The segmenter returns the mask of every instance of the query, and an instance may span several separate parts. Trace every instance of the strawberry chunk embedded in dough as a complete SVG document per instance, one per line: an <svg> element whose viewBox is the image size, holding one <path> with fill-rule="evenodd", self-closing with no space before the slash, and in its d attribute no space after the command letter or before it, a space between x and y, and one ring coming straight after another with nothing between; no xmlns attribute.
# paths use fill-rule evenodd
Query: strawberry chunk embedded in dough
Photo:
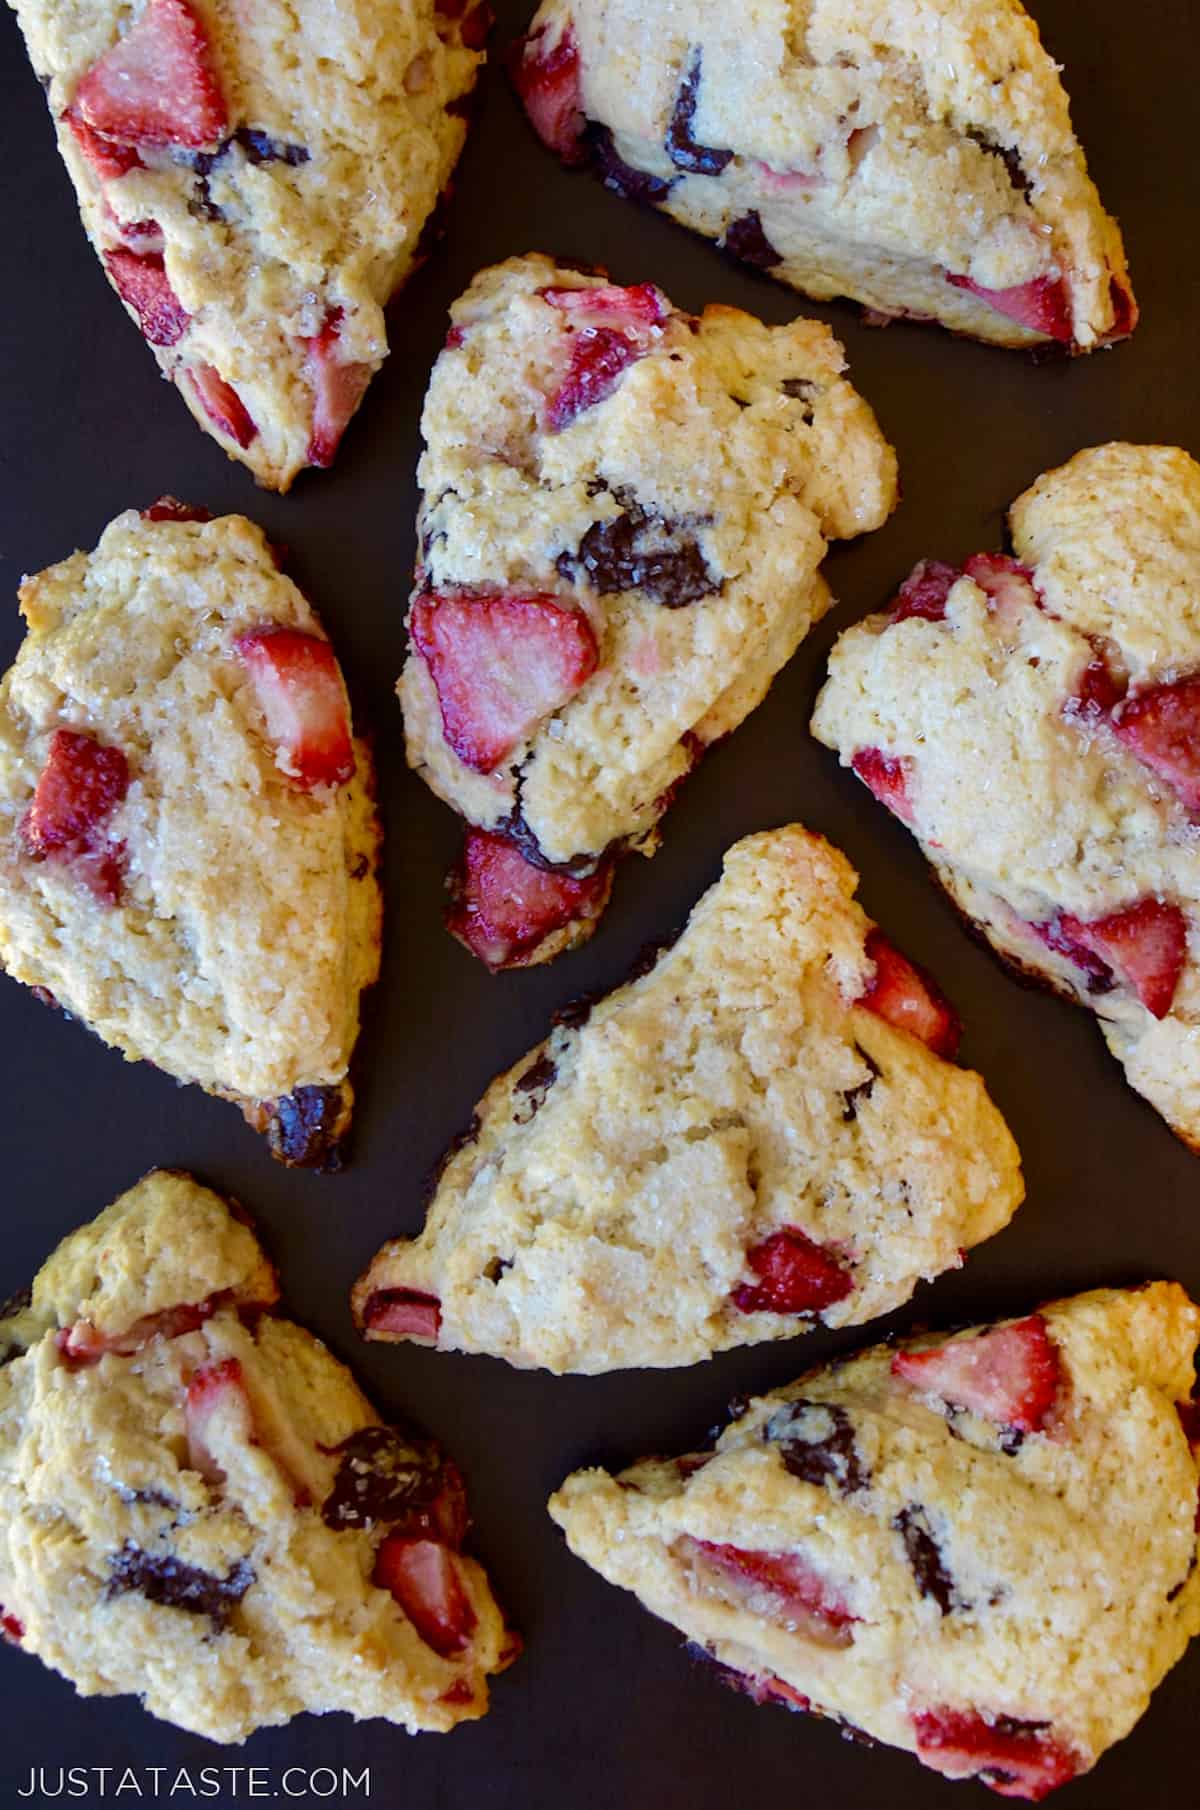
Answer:
<svg viewBox="0 0 1200 1810"><path fill-rule="evenodd" d="M1149 897L1124 910L1087 923L1065 913L1050 926L1034 926L1042 938L1092 974L1095 962L1110 974L1114 969L1153 1015L1161 1020L1171 1008L1187 952L1187 921L1178 906Z"/></svg>
<svg viewBox="0 0 1200 1810"><path fill-rule="evenodd" d="M392 1533L384 1541L377 1556L374 1581L389 1591L424 1642L445 1658L466 1650L478 1621L454 1553L441 1542Z"/></svg>
<svg viewBox="0 0 1200 1810"><path fill-rule="evenodd" d="M461 861L451 877L452 903L445 918L448 930L493 971L526 963L549 936L580 921L597 917L607 903L612 877L612 861L601 861L593 874L580 878L543 868L527 860L510 838L495 832L472 830L467 836Z"/></svg>
<svg viewBox="0 0 1200 1810"><path fill-rule="evenodd" d="M219 143L229 123L214 68L208 37L200 18L187 0L149 0L135 23L84 75L73 99L73 109L91 131L122 146L181 146L195 148Z"/></svg>
<svg viewBox="0 0 1200 1810"><path fill-rule="evenodd" d="M329 642L292 629L268 628L242 636L236 643L236 652L246 668L258 703L266 720L267 735L275 747L277 764L300 790L344 783L354 774L355 766L348 704L340 670Z"/></svg>
<svg viewBox="0 0 1200 1810"><path fill-rule="evenodd" d="M989 1719L978 1712L944 1707L919 1712L912 1718L919 1759L929 1768L952 1778L977 1777L999 1795L1037 1802L1084 1770L1082 1759L1074 1749L1051 1735L1047 1723L1018 1720L1004 1715Z"/></svg>
<svg viewBox="0 0 1200 1810"><path fill-rule="evenodd" d="M953 286L967 290L1005 316L1045 338L1064 344L1072 343L1074 337L1069 296L1065 283L1060 279L1042 277L1023 284L999 290L987 290L964 275L949 275L948 280Z"/></svg>
<svg viewBox="0 0 1200 1810"><path fill-rule="evenodd" d="M152 345L167 347L177 344L187 330L191 319L172 289L161 252L140 253L126 248L114 248L103 253L104 263L121 298L137 317L143 336Z"/></svg>
<svg viewBox="0 0 1200 1810"><path fill-rule="evenodd" d="M916 820L909 791L910 762L901 757L891 756L876 748L859 749L852 757L850 764L853 771L868 787L875 797L896 815L910 825Z"/></svg>
<svg viewBox="0 0 1200 1810"><path fill-rule="evenodd" d="M755 1284L742 1284L733 1292L732 1301L740 1312L817 1313L854 1292L854 1277L835 1256L796 1227L786 1227L746 1253L747 1265L759 1280Z"/></svg>
<svg viewBox="0 0 1200 1810"><path fill-rule="evenodd" d="M364 1315L364 1325L367 1336L392 1339L404 1338L436 1345L441 1322L440 1301L437 1296L420 1291L398 1288L378 1291L368 1299Z"/></svg>
<svg viewBox="0 0 1200 1810"><path fill-rule="evenodd" d="M189 385L211 423L244 450L257 436L257 427L234 388L221 377L213 366L198 362L185 369L180 375Z"/></svg>
<svg viewBox="0 0 1200 1810"><path fill-rule="evenodd" d="M915 617L936 621L943 620L949 593L962 574L961 569L940 561L924 560L917 564L902 584L890 608L890 619L893 624Z"/></svg>
<svg viewBox="0 0 1200 1810"><path fill-rule="evenodd" d="M933 981L897 950L877 927L871 927L865 940L865 952L874 965L874 975L866 990L855 1003L883 1018L895 1027L918 1038L937 1055L950 1060L956 1056L961 1036L961 1025L956 1013Z"/></svg>
<svg viewBox="0 0 1200 1810"><path fill-rule="evenodd" d="M86 733L59 728L51 738L47 758L21 829L30 851L44 855L83 843L106 822L127 793L130 779L127 759L121 749L105 745Z"/></svg>
<svg viewBox="0 0 1200 1810"><path fill-rule="evenodd" d="M573 31L568 27L553 45L546 45L544 30L527 36L514 45L509 64L511 78L533 127L544 143L566 164L579 164L587 156L582 136L586 122L582 108L579 57Z"/></svg>
<svg viewBox="0 0 1200 1810"><path fill-rule="evenodd" d="M1002 1426L1028 1433L1041 1429L1057 1397L1061 1371L1060 1359L1043 1317L1036 1313L1027 1319L926 1350L897 1352L892 1361L892 1373L923 1392L934 1394L948 1405L969 1410Z"/></svg>
<svg viewBox="0 0 1200 1810"><path fill-rule="evenodd" d="M1200 676L1196 676L1144 690L1127 699L1113 723L1116 734L1141 762L1166 781L1188 810L1200 812Z"/></svg>
<svg viewBox="0 0 1200 1810"><path fill-rule="evenodd" d="M332 309L319 335L305 342L305 377L313 392L312 430L307 452L308 463L323 469L331 464L345 429L363 397L372 375L369 364L344 360L339 349L342 309Z"/></svg>

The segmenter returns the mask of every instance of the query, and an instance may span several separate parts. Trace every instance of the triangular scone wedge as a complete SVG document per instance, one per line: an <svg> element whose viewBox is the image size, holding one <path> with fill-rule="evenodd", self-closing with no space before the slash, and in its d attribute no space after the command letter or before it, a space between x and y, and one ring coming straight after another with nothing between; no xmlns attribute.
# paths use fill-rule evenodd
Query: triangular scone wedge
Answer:
<svg viewBox="0 0 1200 1810"><path fill-rule="evenodd" d="M335 656L308 601L284 573L261 530L239 515L214 520L166 498L148 510L115 518L91 555L82 552L24 582L20 602L30 631L0 689L0 953L7 971L83 1021L126 1055L236 1101L285 1163L334 1168L353 1102L347 1071L358 1032L360 995L378 973L381 916L372 764L366 745L352 737L349 703Z"/></svg>
<svg viewBox="0 0 1200 1810"><path fill-rule="evenodd" d="M844 857L821 838L794 826L739 841L677 942L646 972L590 1008L564 1013L548 1040L492 1085L443 1171L421 1236L385 1245L355 1289L356 1319L368 1338L411 1338L561 1372L689 1364L728 1347L794 1336L819 1320L830 1327L869 1320L905 1302L919 1281L961 1264L964 1251L1003 1228L1024 1196L1017 1149L978 1075L954 1066L958 1021L935 987L897 952L853 900L857 877Z"/></svg>
<svg viewBox="0 0 1200 1810"><path fill-rule="evenodd" d="M823 324L802 320L775 327L723 305L687 316L650 282L625 288L533 254L481 272L453 308L451 333L432 375L423 414L419 567L407 622L411 651L400 682L409 763L470 825L448 927L492 969L543 962L591 933L608 899L616 859L628 849L654 854L661 817L705 749L738 727L833 599L819 571L828 543L880 527L897 501L896 460L869 407L845 377L842 350Z"/></svg>
<svg viewBox="0 0 1200 1810"><path fill-rule="evenodd" d="M235 6L204 0L100 0L14 0L32 63L43 85L87 233L114 288L199 424L270 489L286 490L299 469L331 464L343 431L388 350L384 305L429 250L431 222L465 139L466 112L491 14L485 3L436 8L433 0L261 0Z"/></svg>
<svg viewBox="0 0 1200 1810"><path fill-rule="evenodd" d="M518 1652L480 1565L460 1551L469 1523L462 1477L429 1438L385 1426L346 1370L315 1337L277 1315L278 1285L245 1214L182 1173L154 1171L57 1250L40 1271L24 1306L0 1323L0 1626L9 1638L67 1677L82 1695L136 1693L153 1714L215 1741L233 1742L306 1711L337 1711L440 1732L486 1713L489 1678Z"/></svg>
<svg viewBox="0 0 1200 1810"><path fill-rule="evenodd" d="M1195 826L1200 800L1200 465L1180 449L1116 443L1088 450L1041 478L1012 506L1010 525L1016 557L980 553L960 567L924 561L903 584L890 609L849 629L835 646L812 728L913 831L949 895L1007 961L1090 1008L1129 1079L1191 1147L1200 1149L1200 851Z"/></svg>
<svg viewBox="0 0 1200 1810"><path fill-rule="evenodd" d="M746 1407L706 1453L645 1460L615 1478L598 1469L576 1472L548 1504L575 1554L685 1634L755 1699L811 1712L909 1752L948 1778L976 1777L1002 1795L1035 1800L1088 1769L1139 1720L1154 1689L1200 1627L1196 1532L1200 1411L1191 1398L1200 1313L1177 1284L1159 1281L1139 1289L1098 1291L1054 1303L1021 1320L845 1357Z"/></svg>
<svg viewBox="0 0 1200 1810"><path fill-rule="evenodd" d="M1054 342L1081 353L1129 335L1138 319L1119 230L1103 209L1073 129L1059 72L1019 0L781 0L747 9L711 0L682 0L666 13L624 0L545 0L511 62L516 85L539 134L569 165L592 162L609 188L659 207L755 267L818 299L851 296L878 315L933 319L958 332L1014 348Z"/></svg>

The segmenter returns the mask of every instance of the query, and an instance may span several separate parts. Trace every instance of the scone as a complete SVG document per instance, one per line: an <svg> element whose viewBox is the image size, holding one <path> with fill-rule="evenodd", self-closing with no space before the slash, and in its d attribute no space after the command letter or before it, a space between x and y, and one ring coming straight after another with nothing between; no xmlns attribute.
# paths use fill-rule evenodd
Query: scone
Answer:
<svg viewBox="0 0 1200 1810"><path fill-rule="evenodd" d="M400 682L410 765L470 823L448 924L491 969L545 961L590 933L608 898L616 856L630 848L653 854L659 819L702 752L744 720L832 598L818 571L828 542L880 526L896 502L896 462L869 409L844 377L842 351L822 324L801 320L774 329L735 309L710 305L698 319L677 311L652 283L624 288L533 254L482 272L452 309L450 337L434 368L424 409L418 573L408 620L410 655Z"/></svg>
<svg viewBox="0 0 1200 1810"><path fill-rule="evenodd" d="M816 1714L905 1750L947 1778L975 1777L1001 1795L1035 1801L1084 1771L1137 1723L1155 1687L1200 1628L1196 1533L1200 1408L1191 1398L1200 1313L1177 1284L1159 1281L1138 1289L1097 1291L1054 1303L1021 1320L845 1357L741 1408L711 1450L679 1459L649 1458L614 1478L599 1469L573 1474L548 1505L575 1554L683 1632L753 1698Z"/></svg>
<svg viewBox="0 0 1200 1810"><path fill-rule="evenodd" d="M262 531L239 515L214 520L167 498L145 512L127 511L108 526L93 554L77 554L24 583L19 596L29 632L0 689L0 958L8 971L125 1053L236 1102L286 1163L335 1168L353 1102L347 1073L358 1030L360 994L378 972L381 916L372 766L367 746L352 737L349 705L337 661L308 602L281 570Z"/></svg>
<svg viewBox="0 0 1200 1810"><path fill-rule="evenodd" d="M1016 1147L978 1076L953 1065L959 1025L944 999L853 902L857 877L844 857L821 838L794 826L739 841L678 940L648 970L598 1003L561 1014L549 1038L492 1085L445 1164L421 1236L385 1245L354 1289L355 1316L368 1339L411 1339L560 1372L690 1364L728 1347L796 1336L819 1321L830 1327L862 1322L903 1304L920 1280L961 1265L965 1251L1005 1227L1024 1195Z"/></svg>
<svg viewBox="0 0 1200 1810"><path fill-rule="evenodd" d="M486 1713L489 1679L518 1651L480 1566L460 1550L470 1522L460 1473L429 1438L386 1426L324 1344L277 1314L278 1284L244 1213L182 1173L155 1171L57 1249L36 1277L26 1309L0 1322L0 1615L7 1636L69 1678L82 1695L137 1693L151 1713L216 1741L234 1742L304 1711L338 1711L441 1732Z"/></svg>
<svg viewBox="0 0 1200 1810"><path fill-rule="evenodd" d="M926 561L906 580L890 610L847 631L835 646L812 728L912 830L952 899L1006 959L1092 1009L1130 1081L1190 1145L1200 1146L1200 639L1200 466L1179 449L1114 444L1085 451L1037 481L1015 504L1009 518L1016 557L978 554L961 568Z"/></svg>
<svg viewBox="0 0 1200 1810"><path fill-rule="evenodd" d="M59 148L74 182L86 231L114 288L197 421L265 486L285 491L299 469L331 464L343 431L388 350L383 305L429 250L431 222L465 139L465 114L490 19L487 3L436 4L431 0L261 0L237 6L207 0L94 0L12 0L55 123Z"/></svg>
<svg viewBox="0 0 1200 1810"><path fill-rule="evenodd" d="M1080 353L1129 335L1138 319L1119 231L1101 204L1073 130L1059 72L1019 0L774 0L733 7L716 0L679 0L669 9L639 7L634 0L544 0L511 60L515 83L539 136L568 164L592 163L610 189L661 208L751 265L816 298L855 297L877 316L929 319L994 344L1017 347L1056 343Z"/></svg>

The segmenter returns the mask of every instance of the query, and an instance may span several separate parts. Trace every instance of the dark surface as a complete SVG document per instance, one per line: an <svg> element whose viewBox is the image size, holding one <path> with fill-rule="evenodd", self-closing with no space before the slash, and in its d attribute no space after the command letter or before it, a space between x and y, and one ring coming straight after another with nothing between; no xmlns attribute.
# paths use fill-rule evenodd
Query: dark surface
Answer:
<svg viewBox="0 0 1200 1810"><path fill-rule="evenodd" d="M245 510L292 549L292 570L317 605L341 655L360 722L375 731L386 830L387 935L384 974L368 1015L352 1164L339 1178L286 1173L230 1107L121 1059L8 981L0 981L6 1229L0 1253L0 1298L24 1282L53 1244L157 1163L186 1167L242 1197L260 1218L295 1313L349 1360L383 1409L418 1414L451 1448L469 1476L479 1549L528 1644L482 1723L414 1740L382 1723L305 1719L227 1751L150 1720L130 1700L78 1700L65 1682L18 1652L0 1648L0 1802L15 1804L33 1766L371 1766L373 1801L395 1810L696 1810L831 1800L849 1810L999 1803L980 1786L946 1784L898 1753L847 1746L832 1728L738 1698L691 1665L675 1635L568 1555L542 1504L572 1466L688 1447L740 1392L779 1385L826 1353L897 1326L1018 1312L1053 1292L1169 1273L1200 1294L1199 1165L1124 1083L1088 1015L1018 986L967 935L930 884L914 843L806 733L827 647L842 626L880 605L918 556L958 557L999 543L1003 509L1034 476L1086 445L1117 437L1189 444L1200 398L1192 341L1200 262L1194 210L1196 54L1191 0L1037 0L1102 196L1122 220L1144 319L1133 343L1083 361L1043 364L916 327L867 330L851 305L812 308L844 339L854 377L899 451L906 499L888 527L828 561L839 608L814 632L758 711L683 789L656 861L627 863L605 923L589 947L543 970L491 978L439 928L440 877L457 844L456 820L404 768L393 682L402 658L420 402L449 303L481 265L535 247L607 264L621 283L655 279L684 308L721 299L780 322L808 305L659 218L558 167L524 127L497 60L484 75L482 115L462 166L446 245L393 311L393 351L330 473L302 476L289 500L265 495L196 428L111 296L84 237L12 16L0 18L6 284L0 335L5 430L0 435L0 599L11 600L20 577L93 542L112 515L168 490L217 511ZM832 836L862 871L862 901L910 955L932 967L966 1018L965 1060L981 1069L1023 1148L1029 1198L1010 1229L874 1330L735 1352L692 1370L559 1380L483 1360L358 1344L347 1311L348 1287L385 1236L419 1226L423 1177L493 1074L540 1037L556 1005L619 980L644 944L680 922L737 836L796 818ZM1138 1731L1056 1801L1079 1810L1162 1810L1196 1802L1192 1765L1200 1648L1168 1677ZM0 602L0 660L7 665L21 638L15 606ZM498 46L523 24L533 0L501 0ZM254 1801L230 1789L212 1803Z"/></svg>

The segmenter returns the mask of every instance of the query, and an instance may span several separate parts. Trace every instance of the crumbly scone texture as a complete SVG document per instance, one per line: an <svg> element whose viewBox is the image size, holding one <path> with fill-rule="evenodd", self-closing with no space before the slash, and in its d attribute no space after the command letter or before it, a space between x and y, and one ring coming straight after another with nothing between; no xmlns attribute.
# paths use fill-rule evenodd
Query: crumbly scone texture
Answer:
<svg viewBox="0 0 1200 1810"><path fill-rule="evenodd" d="M0 1351L10 1350L0 1374L0 1599L6 1632L88 1695L138 1694L151 1713L210 1739L231 1743L307 1710L386 1718L411 1730L444 1730L487 1711L487 1675L501 1668L509 1638L481 1567L461 1553L453 1561L477 1620L468 1646L450 1658L435 1652L372 1574L382 1526L360 1517L336 1526L321 1511L338 1482L344 1442L381 1422L346 1370L310 1333L274 1315L275 1277L252 1233L217 1196L186 1176L153 1172L53 1255L34 1283L32 1311L0 1325ZM190 1463L187 1395L198 1374L226 1376L233 1370L253 1405L256 1436L248 1441L230 1422L208 1426L208 1475ZM126 1356L110 1350L90 1364L67 1360L62 1335L82 1318L117 1334L165 1308L202 1299L214 1310L195 1329L172 1336L169 1319Z"/></svg>
<svg viewBox="0 0 1200 1810"><path fill-rule="evenodd" d="M447 739L433 677L414 646L400 682L409 761L435 791L473 824L490 829L519 817L547 861L562 864L631 844L653 853L655 824L703 748L732 731L763 698L774 676L833 600L818 572L828 541L880 527L897 501L896 461L869 408L845 378L842 350L823 324L802 320L773 328L736 309L710 305L698 319L670 308L611 390L559 430L545 425L546 401L560 383L574 338L568 316L538 293L545 289L612 293L603 279L531 254L481 272L452 309L451 339L435 364L424 408L417 595L542 594L585 615L598 645L596 669L565 703L538 722L491 772L465 764ZM644 539L643 560L587 559L588 548L611 546L630 525ZM683 572L694 588L689 602L672 604L673 571Z"/></svg>
<svg viewBox="0 0 1200 1810"><path fill-rule="evenodd" d="M293 582L281 572L262 530L241 516L200 521L152 521L130 510L109 524L93 553L80 553L24 582L19 599L29 632L0 689L0 957L14 978L41 989L125 1054L248 1105L344 1082L358 1029L360 994L378 972L381 913L372 766L365 744L354 745L354 774L345 784L300 791L282 770L236 641L254 630L284 628L324 639L315 614ZM118 904L98 900L69 861L32 859L20 830L56 731L66 728L124 751L130 785L107 825L110 842L123 848L124 875Z"/></svg>
<svg viewBox="0 0 1200 1810"><path fill-rule="evenodd" d="M880 312L936 319L956 331L1006 346L1029 346L1051 335L1011 298L1009 314L948 278L963 278L991 293L1052 289L1066 318L1053 334L1083 351L1129 330L1134 317L1120 232L1101 204L1074 131L1058 67L1042 46L1037 27L1017 0L760 0L730 9L716 0L682 0L665 16L625 0L545 0L530 27L542 58L570 39L577 59L578 101L599 168L611 186L649 201L779 279L815 297L849 296Z"/></svg>
<svg viewBox="0 0 1200 1810"><path fill-rule="evenodd" d="M1115 443L1087 450L1040 478L1012 507L1010 525L1015 553L1031 572L1033 591L995 611L977 583L963 576L948 595L943 620L869 618L839 638L814 717L813 733L848 764L866 747L905 764L913 830L944 887L1002 955L1092 1009L1129 1079L1190 1145L1200 1145L1200 834L1193 814L1169 785L1137 757L1114 730L1121 718L1077 707L1086 672L1100 656L1126 682L1130 699L1200 670L1200 465L1180 449ZM1140 900L1160 901L1183 912L1187 947L1169 1011L1157 1018L1128 986L1091 991L1084 973L1031 929L1065 913L1086 923L1123 910Z"/></svg>
<svg viewBox="0 0 1200 1810"><path fill-rule="evenodd" d="M853 1275L853 1288L819 1315L828 1326L865 1321L906 1301L919 1281L961 1264L963 1251L1003 1228L1024 1195L1017 1149L977 1075L936 1057L920 1041L858 1004L873 968L863 943L871 924L853 898L857 877L844 857L821 838L794 826L741 840L726 855L723 875L697 905L683 934L648 973L604 998L581 1023L576 1014L488 1089L466 1138L444 1169L421 1236L385 1245L354 1291L358 1320L372 1333L372 1302L399 1288L440 1301L439 1347L499 1355L515 1365L579 1372L692 1363L730 1346L796 1336L816 1317L738 1308L730 1296L748 1276L747 1253L787 1226L837 1254Z"/></svg>
<svg viewBox="0 0 1200 1810"><path fill-rule="evenodd" d="M465 109L482 55L462 42L461 18L438 12L431 0L259 0L188 0L207 37L230 134L214 151L142 150L142 165L116 177L99 174L64 119L83 77L146 10L125 0L12 0L55 123L59 149L75 186L85 228L97 253L159 247L146 228L156 222L169 286L191 321L178 343L151 347L166 377L174 382L200 425L268 487L283 490L311 459L315 390L308 348L327 327L336 332L338 358L366 381L380 366L389 349L383 307L426 251L421 234L447 184L466 137ZM185 377L206 366L232 388L256 431L246 445L216 424ZM256 147L266 139L275 149L265 157Z"/></svg>
<svg viewBox="0 0 1200 1810"><path fill-rule="evenodd" d="M876 1347L752 1402L706 1453L687 1460L649 1459L616 1476L584 1469L569 1478L548 1505L574 1553L768 1696L780 1681L814 1709L888 1743L915 1752L914 1719L925 1710L1021 1723L1060 1746L1083 1771L1137 1723L1153 1690L1200 1627L1200 1573L1196 1568L1197 1463L1175 1409L1190 1396L1200 1313L1176 1283L1155 1283L1138 1290L1097 1290L1041 1309L1060 1370L1055 1404L1043 1429L1014 1441L979 1414L954 1409L893 1373L896 1346ZM726 1589L697 1556L696 1543L794 1556L848 1614L837 1638L773 1611L769 1595Z"/></svg>

